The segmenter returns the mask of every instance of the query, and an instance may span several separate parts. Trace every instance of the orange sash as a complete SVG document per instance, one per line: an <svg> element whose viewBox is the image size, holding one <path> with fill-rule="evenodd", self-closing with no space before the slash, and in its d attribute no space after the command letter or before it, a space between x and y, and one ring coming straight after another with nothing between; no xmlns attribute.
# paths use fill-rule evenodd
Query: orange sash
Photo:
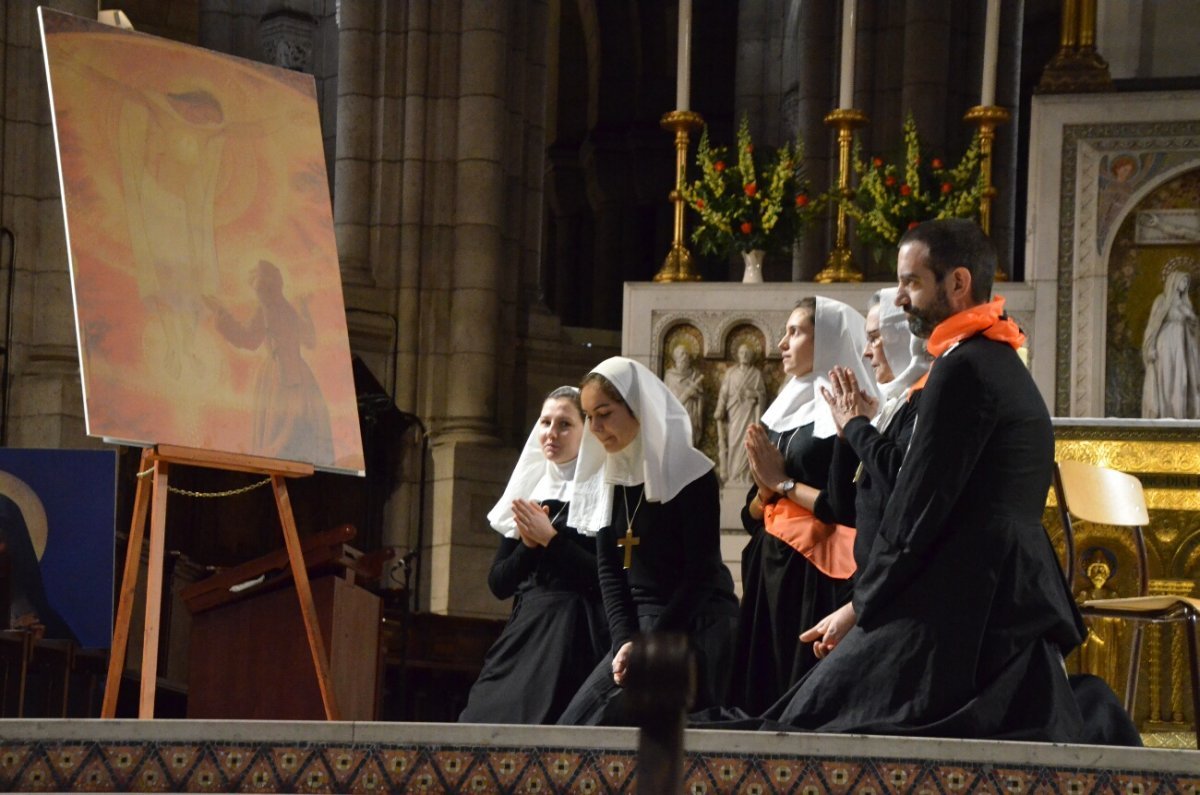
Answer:
<svg viewBox="0 0 1200 795"><path fill-rule="evenodd" d="M764 506L764 521L767 532L783 541L805 557L820 571L831 578L847 579L856 571L853 550L856 533L854 528L841 525L827 524L818 519L808 510L787 498L781 498Z"/></svg>
<svg viewBox="0 0 1200 795"><path fill-rule="evenodd" d="M1016 350L1024 344L1026 338L1017 323L1008 317L1004 310L1005 298L997 295L993 301L975 306L953 315L935 327L926 345L928 352L936 359L956 344L979 333L989 339L1007 343ZM908 396L923 388L929 376L929 370L909 389Z"/></svg>

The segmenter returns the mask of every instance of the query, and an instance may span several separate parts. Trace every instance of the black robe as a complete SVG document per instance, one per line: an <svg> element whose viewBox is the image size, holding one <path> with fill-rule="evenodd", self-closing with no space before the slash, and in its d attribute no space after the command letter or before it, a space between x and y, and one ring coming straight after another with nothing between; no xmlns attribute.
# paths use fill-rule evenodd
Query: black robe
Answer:
<svg viewBox="0 0 1200 795"><path fill-rule="evenodd" d="M865 565L858 574L853 599L859 622L825 660L762 717L763 728L948 737L1072 741L1080 737L1081 717L1062 664L1062 656L1081 642L1083 629L1041 521L1053 467L1054 441L1047 409L1027 370L1009 345L974 336L950 350L936 361L923 392L913 439Z"/></svg>
<svg viewBox="0 0 1200 795"><path fill-rule="evenodd" d="M766 532L763 520L752 518L748 507L758 489L752 485L740 517L750 538L741 556L743 590L729 703L750 714L758 714L771 705L817 662L810 644L798 643L798 635L835 610L846 597L847 581L829 578L783 540ZM814 506L814 515L823 522L835 523L838 511L825 490L836 437L813 438L811 423L781 434L770 430L769 437L783 454L787 476L822 491Z"/></svg>
<svg viewBox="0 0 1200 795"><path fill-rule="evenodd" d="M596 534L596 550L600 582L612 643L611 652L598 663L558 722L573 725L627 725L630 721L620 688L613 683L611 665L614 654L638 632L677 632L686 634L697 665L696 709L720 704L726 695L738 609L732 578L721 557L718 484L711 470L684 487L674 498L666 502L641 501L643 486L614 486L611 523ZM623 569L625 551L616 542L625 537L629 514L637 542L631 554L631 568Z"/></svg>
<svg viewBox="0 0 1200 795"><path fill-rule="evenodd" d="M857 528L853 555L860 569L865 565L912 436L917 416L919 391L896 409L886 426L880 431L864 417L853 418L844 425L843 435L835 444L831 466L828 493L839 523Z"/></svg>
<svg viewBox="0 0 1200 795"><path fill-rule="evenodd" d="M514 598L511 615L503 631L486 655L481 673L470 692L467 705L459 717L459 722L530 724L554 723L609 645L598 584L593 540L566 526L567 504L549 499L545 502L558 534L544 547L529 548L520 539L502 538L488 575L489 588L498 599Z"/></svg>

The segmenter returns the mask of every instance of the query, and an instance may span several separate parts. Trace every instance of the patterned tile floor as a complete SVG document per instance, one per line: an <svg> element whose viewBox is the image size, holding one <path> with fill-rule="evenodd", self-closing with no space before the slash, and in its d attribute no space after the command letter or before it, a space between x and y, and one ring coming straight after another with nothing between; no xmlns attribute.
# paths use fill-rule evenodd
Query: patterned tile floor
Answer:
<svg viewBox="0 0 1200 795"><path fill-rule="evenodd" d="M400 724L277 724L268 722L81 721L0 721L0 789L7 791L182 792L636 793L636 733L628 730L551 729ZM709 732L688 732L684 793L823 793L967 795L1033 793L1139 795L1174 793L1200 795L1200 752L1070 747L1028 744Z"/></svg>

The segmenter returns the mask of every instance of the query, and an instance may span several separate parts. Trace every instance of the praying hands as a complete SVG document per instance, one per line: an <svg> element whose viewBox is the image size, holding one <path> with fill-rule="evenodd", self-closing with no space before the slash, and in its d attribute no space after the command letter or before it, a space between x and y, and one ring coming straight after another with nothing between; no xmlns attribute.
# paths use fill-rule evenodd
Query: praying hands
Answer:
<svg viewBox="0 0 1200 795"><path fill-rule="evenodd" d="M831 389L821 385L820 392L830 407L839 437L842 435L845 424L855 417L861 416L870 419L877 413L879 402L859 387L856 376L848 367L836 366L829 373Z"/></svg>
<svg viewBox="0 0 1200 795"><path fill-rule="evenodd" d="M512 506L515 523L522 542L526 546L532 548L539 546L546 546L557 533L550 520L547 507L542 506L535 501L517 498L513 500Z"/></svg>

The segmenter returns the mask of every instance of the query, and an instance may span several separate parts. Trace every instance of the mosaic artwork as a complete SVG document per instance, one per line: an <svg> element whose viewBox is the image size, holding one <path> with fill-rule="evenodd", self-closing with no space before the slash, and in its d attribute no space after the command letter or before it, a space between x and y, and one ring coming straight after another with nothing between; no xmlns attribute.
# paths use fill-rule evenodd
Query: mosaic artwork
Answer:
<svg viewBox="0 0 1200 795"><path fill-rule="evenodd" d="M359 473L364 469L328 183L312 76L252 62L40 8L64 208L88 434L139 445L161 444L308 463L322 469Z"/></svg>
<svg viewBox="0 0 1200 795"><path fill-rule="evenodd" d="M123 745L49 744L6 745L0 752L0 789L33 792L64 791L121 792L166 791L189 792L579 793L587 795L637 792L637 761L635 753L563 748L496 749L478 746L286 745L136 743ZM689 753L684 760L684 792L822 795L829 793L928 793L932 795L1032 793L1138 795L1200 793L1200 774L1010 765L946 763L880 758L807 758L803 756L751 755L701 756Z"/></svg>

